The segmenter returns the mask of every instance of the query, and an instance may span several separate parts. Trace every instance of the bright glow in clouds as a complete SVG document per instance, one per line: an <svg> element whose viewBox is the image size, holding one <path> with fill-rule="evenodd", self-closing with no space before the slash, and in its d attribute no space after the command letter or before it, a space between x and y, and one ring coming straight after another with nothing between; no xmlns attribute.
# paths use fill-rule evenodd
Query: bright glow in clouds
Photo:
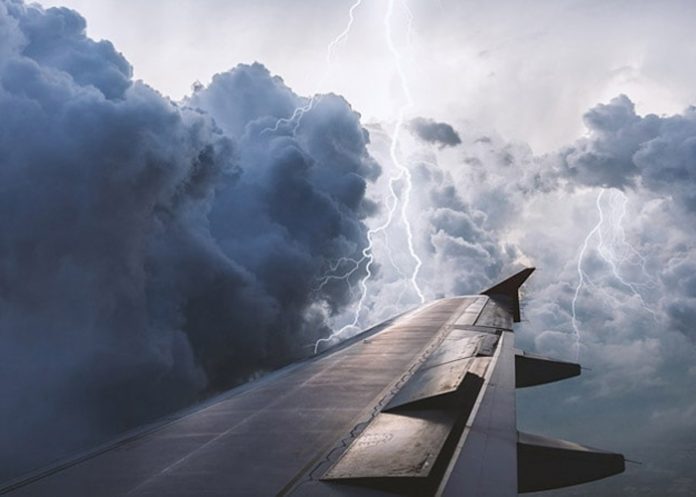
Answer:
<svg viewBox="0 0 696 497"><path fill-rule="evenodd" d="M581 332L578 325L576 308L579 295L585 284L585 275L582 268L582 264L587 250L590 239L600 230L603 222L603 212L601 206L601 199L605 190L601 190L598 195L596 202L599 215L599 219L597 223L587 235L584 240L578 255L577 265L578 279L578 283L573 297L571 306L572 314L572 324L575 335L575 359L579 360L581 337Z"/></svg>
<svg viewBox="0 0 696 497"><path fill-rule="evenodd" d="M405 113L413 107L413 99L402 63L402 56L394 43L392 25L394 13L394 0L389 0L388 9L385 19L385 28L387 41L390 51L393 56L405 102L398 112L397 120L393 128L390 150L390 156L394 164L399 170L399 179L403 179L404 185L401 202L401 220L406 231L408 250L415 263L410 279L412 285L421 303L425 303L425 297L417 282L418 273L422 265L422 261L415 252L411 224L408 215L408 211L412 189L413 189L411 173L407 167L403 165L399 156L399 140L404 128ZM409 17L408 31L409 37L412 31L412 14L404 4Z"/></svg>
<svg viewBox="0 0 696 497"><path fill-rule="evenodd" d="M626 239L623 223L626 213L627 196L621 191L614 189L609 190L609 216L605 215L604 208L602 204L603 197L607 190L601 188L596 199L596 206L598 214L598 222L588 233L584 240L578 253L577 264L578 281L571 304L571 321L575 337L575 358L579 361L582 335L577 316L577 306L578 300L588 278L583 270L582 265L591 240L596 237L596 252L608 266L612 276L636 298L638 299L644 310L657 320L657 316L655 312L645 301L638 287L642 285L653 290L657 287L656 282L647 272L645 258ZM635 283L628 280L621 274L624 264L639 266L645 281L641 283ZM608 298L613 299L612 295L600 286L592 285L592 291L599 291ZM608 226L604 226L606 220Z"/></svg>
<svg viewBox="0 0 696 497"><path fill-rule="evenodd" d="M384 222L367 232L368 245L362 252L362 257L358 259L344 257L331 266L328 274L321 279L319 290L330 280L344 280L350 286L350 278L364 263L365 275L359 280L360 294L351 321L335 330L329 337L319 339L314 346L314 353L318 351L320 345L344 337L348 331L360 331L365 323L361 322L368 293L368 284L373 275L373 265L375 261L374 248L375 237L382 234L385 238L386 257L399 274L404 274L394 259L389 240L389 230L395 221L394 217L399 206L400 221L405 231L408 252L413 260L413 269L408 280L420 303L425 303L425 297L417 281L418 274L423 262L415 252L411 223L409 216L409 204L413 187L411 173L399 157L399 144L404 128L406 112L412 107L413 102L402 63L402 57L394 41L393 29L395 1L389 0L384 20L385 37L397 71L404 100L399 112L392 131L389 152L391 163L395 169L389 176L388 185L389 194L386 200L387 207ZM360 5L359 1L351 7L349 14L350 20L346 28L329 46L329 55L337 43L347 37L354 20L353 10ZM408 30L410 36L412 15L407 6L403 4L409 17ZM343 273L336 273L343 264L347 264ZM398 183L403 185L400 194L396 190Z"/></svg>

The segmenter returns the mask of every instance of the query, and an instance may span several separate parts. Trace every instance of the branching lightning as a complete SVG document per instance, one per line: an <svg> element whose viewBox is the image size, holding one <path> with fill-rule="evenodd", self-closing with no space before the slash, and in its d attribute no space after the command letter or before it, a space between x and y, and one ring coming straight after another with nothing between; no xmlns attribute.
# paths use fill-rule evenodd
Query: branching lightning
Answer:
<svg viewBox="0 0 696 497"><path fill-rule="evenodd" d="M582 268L582 264L591 239L596 233L600 231L603 220L603 212L601 206L601 200L605 190L603 188L599 193L596 202L599 213L599 219L597 223L585 238L578 256L577 267L578 277L578 281L572 301L571 305L572 319L572 325L575 337L575 346L576 360L579 359L581 336L582 337L581 331L578 325L576 309L578 299L585 282L584 272Z"/></svg>
<svg viewBox="0 0 696 497"><path fill-rule="evenodd" d="M325 338L319 339L314 346L315 354L321 344L329 342L351 329L359 329L360 318L363 312L368 292L367 282L373 277L372 267L374 263L374 247L375 237L380 234L384 236L388 258L399 274L404 274L394 260L389 246L387 230L392 226L398 209L400 221L404 228L407 241L408 252L414 263L414 267L408 279L410 284L421 303L425 303L425 297L417 281L418 274L422 266L422 261L415 251L412 229L408 214L412 189L412 179L410 171L399 158L399 139L404 127L406 113L414 104L402 62L402 57L394 41L392 26L395 6L395 0L389 0L384 20L385 38L389 51L393 58L405 102L400 106L391 136L389 155L395 170L388 182L387 214L382 224L367 231L367 243L359 259L341 258L342 264L349 263L345 271L336 274L340 264L332 264L328 274L321 278L319 289L332 280L345 280L350 287L350 277L364 264L365 274L359 281L360 297L356 305L352 321ZM329 60L335 46L346 39L354 20L354 10L362 3L358 0L349 10L349 23L345 30L328 47ZM411 36L413 16L407 5L402 3L408 15L408 31ZM396 192L398 183L403 183L400 194Z"/></svg>
<svg viewBox="0 0 696 497"><path fill-rule="evenodd" d="M328 45L327 50L327 68L330 67L333 60L333 56L337 46L340 44L345 43L351 30L355 20L355 11L361 4L363 0L356 0L354 4L350 8L348 13L349 19L347 24L344 30Z"/></svg>
<svg viewBox="0 0 696 497"><path fill-rule="evenodd" d="M417 277L423 262L416 253L414 247L412 230L408 214L408 210L412 188L412 179L410 171L400 160L398 156L398 148L400 135L404 126L405 114L413 105L413 100L402 63L402 57L394 43L392 29L392 22L395 0L389 0L385 23L386 38L390 53L392 54L399 77L401 88L406 101L399 110L393 132L390 149L390 158L399 171L399 177L403 177L405 183L400 213L402 222L406 231L409 253L415 262L414 268L410 278L411 284L421 303L425 303L425 298L417 282ZM403 4L409 16L409 37L411 33L413 16L408 7Z"/></svg>
<svg viewBox="0 0 696 497"><path fill-rule="evenodd" d="M617 267L623 264L639 265L647 286L648 287L655 287L657 284L654 277L649 274L646 267L647 261L635 247L626 241L626 236L623 227L623 221L626 215L626 211L628 200L627 196L620 190L613 190L612 195L609 200L613 218L612 223L613 229L611 230L608 242L601 238L599 248L608 257L616 260L611 265L615 277L625 286L631 289L633 293L639 296L642 303L651 313L652 311L645 304L637 287L642 285L631 283L619 275L619 271Z"/></svg>
<svg viewBox="0 0 696 497"><path fill-rule="evenodd" d="M359 284L361 290L360 297L355 309L353 320L338 330L333 332L330 336L316 340L314 347L314 353L318 352L318 347L323 343L330 342L350 329L359 328L359 320L364 306L368 291L367 282L372 276L372 266L374 262L373 248L374 238L377 234L385 231L391 223L398 203L398 198L392 188L391 204L388 210L388 216L384 223L378 227L367 232L368 245L363 249L361 258L356 262L356 269L363 263L365 263L365 275L360 279ZM347 279L354 271L353 271L335 279Z"/></svg>
<svg viewBox="0 0 696 497"><path fill-rule="evenodd" d="M579 251L577 265L578 281L571 304L571 321L575 338L576 361L579 357L582 334L577 317L577 303L583 288L590 281L582 266L592 238L598 239L595 246L596 252L609 267L612 277L628 290L632 296L637 297L644 309L656 319L656 313L648 306L638 288L640 285L630 281L621 274L621 267L625 264L639 265L644 276L647 281L647 286L652 286L656 283L646 270L646 260L637 249L627 242L623 223L626 213L627 197L621 190L611 190L608 204L609 208L609 215L605 214L602 201L607 190L601 189L595 202L598 213L598 222L587 234ZM606 222L608 235L604 235L603 228ZM614 298L609 292L605 292L609 298Z"/></svg>
<svg viewBox="0 0 696 497"><path fill-rule="evenodd" d="M355 20L355 10L362 4L362 0L356 0L349 9L348 17L348 21L343 31L328 44L326 52L326 65L322 77L319 79L311 96L305 105L295 108L293 114L288 118L284 118L278 119L273 127L265 128L261 133L275 132L283 125L288 124L292 124L292 131L295 135L304 115L312 110L316 102L322 98L319 92L324 85L331 71L331 67L335 57L335 53L338 46L346 41L349 35Z"/></svg>
<svg viewBox="0 0 696 497"><path fill-rule="evenodd" d="M325 286L331 281L338 280L349 283L350 277L359 269L362 259L358 260L348 257L341 257L332 264L326 274L321 278L320 278L318 287L314 289L314 293L318 293L322 291ZM342 271L338 270L343 266L347 266L348 267ZM352 285L348 285L352 293Z"/></svg>

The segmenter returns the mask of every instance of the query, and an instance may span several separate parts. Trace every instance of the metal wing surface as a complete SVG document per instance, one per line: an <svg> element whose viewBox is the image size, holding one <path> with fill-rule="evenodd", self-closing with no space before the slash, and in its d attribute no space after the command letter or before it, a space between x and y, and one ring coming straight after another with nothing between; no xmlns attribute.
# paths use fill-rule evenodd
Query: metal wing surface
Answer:
<svg viewBox="0 0 696 497"><path fill-rule="evenodd" d="M277 371L257 381L230 391L199 407L133 433L103 447L3 486L0 493L16 497L70 496L205 497L221 496L366 497L399 496L509 496L588 481L623 471L624 457L574 444L517 432L514 388L537 385L580 374L580 366L515 351L512 325L520 319L518 288L534 270L529 268L478 295L437 300L389 321L319 355Z"/></svg>

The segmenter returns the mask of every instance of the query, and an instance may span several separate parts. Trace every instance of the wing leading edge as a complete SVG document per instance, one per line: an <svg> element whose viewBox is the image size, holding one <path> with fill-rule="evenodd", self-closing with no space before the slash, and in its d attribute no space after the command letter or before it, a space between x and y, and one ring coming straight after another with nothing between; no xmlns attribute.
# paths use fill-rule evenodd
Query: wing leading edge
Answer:
<svg viewBox="0 0 696 497"><path fill-rule="evenodd" d="M424 497L485 496L503 497L590 481L623 471L624 456L516 431L515 389L556 381L580 374L579 365L549 359L515 350L512 323L520 320L518 289L533 271L530 267L478 295L439 300L387 322L317 356L285 368L247 386L233 390L201 407L125 437L114 443L1 487L0 494L18 496L224 496L383 497L399 495Z"/></svg>

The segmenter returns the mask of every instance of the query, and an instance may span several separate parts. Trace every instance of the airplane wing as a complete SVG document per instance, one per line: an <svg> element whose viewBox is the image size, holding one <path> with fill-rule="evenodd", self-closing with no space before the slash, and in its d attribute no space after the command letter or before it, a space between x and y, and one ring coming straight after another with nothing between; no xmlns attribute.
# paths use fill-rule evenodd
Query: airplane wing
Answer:
<svg viewBox="0 0 696 497"><path fill-rule="evenodd" d="M518 432L516 424L515 388L537 385L581 374L579 365L515 351L512 325L520 320L518 289L534 269L529 268L477 295L438 300L386 322L316 356L284 368L220 396L199 407L129 435L93 451L0 487L0 493L14 497L65 496L152 496L211 497L215 496L370 497L403 496L490 496L503 497L586 482L624 471L624 456L571 443Z"/></svg>

